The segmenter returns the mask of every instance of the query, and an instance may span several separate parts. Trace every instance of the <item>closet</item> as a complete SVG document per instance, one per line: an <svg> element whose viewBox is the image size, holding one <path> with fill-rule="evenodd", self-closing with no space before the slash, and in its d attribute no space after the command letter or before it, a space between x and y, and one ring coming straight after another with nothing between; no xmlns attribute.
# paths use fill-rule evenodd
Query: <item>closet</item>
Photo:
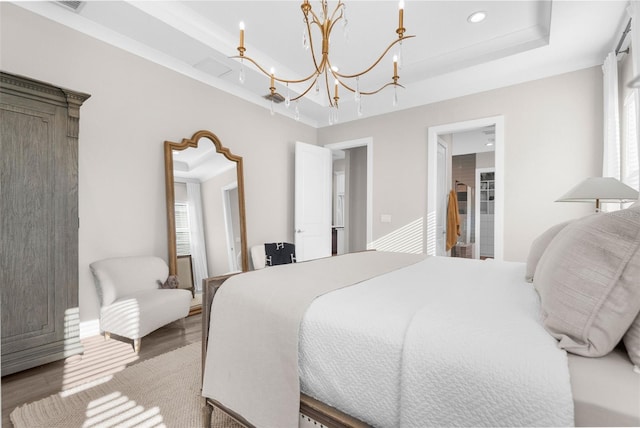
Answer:
<svg viewBox="0 0 640 428"><path fill-rule="evenodd" d="M90 95L66 89L12 74L0 72L0 187L0 232L1 342L2 376L83 352L79 337L78 282L78 140L80 107Z"/></svg>

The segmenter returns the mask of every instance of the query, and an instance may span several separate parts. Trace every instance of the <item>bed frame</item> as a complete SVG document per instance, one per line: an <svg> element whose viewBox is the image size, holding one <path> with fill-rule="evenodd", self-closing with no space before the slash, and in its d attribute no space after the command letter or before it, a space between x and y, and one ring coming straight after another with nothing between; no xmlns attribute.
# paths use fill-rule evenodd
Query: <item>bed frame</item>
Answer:
<svg viewBox="0 0 640 428"><path fill-rule="evenodd" d="M306 426L334 428L365 428L369 425L326 404L301 393L300 398L300 427ZM229 278L236 274L231 274L203 279L202 338L202 379L204 375L204 368L208 343L208 336L210 321L210 314L212 302L219 287ZM206 398L203 410L205 427L210 428L212 415L214 408L226 414L245 427L254 427L251 423L242 417L215 400Z"/></svg>

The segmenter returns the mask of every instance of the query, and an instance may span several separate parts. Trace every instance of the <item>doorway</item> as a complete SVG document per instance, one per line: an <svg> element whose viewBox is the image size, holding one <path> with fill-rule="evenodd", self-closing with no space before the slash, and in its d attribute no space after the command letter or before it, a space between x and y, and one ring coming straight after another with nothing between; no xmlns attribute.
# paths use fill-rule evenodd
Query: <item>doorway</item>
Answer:
<svg viewBox="0 0 640 428"><path fill-rule="evenodd" d="M425 230L425 253L432 255L438 255L438 236L444 226L438 224L439 213L446 207L441 197L442 191L439 187L439 178L442 173L439 160L439 140L451 141L453 135L477 130L490 129L495 133L493 144L493 157L492 210L493 230L489 232L493 242L493 259L503 260L504 201L503 197L504 181L504 118L500 116L486 118L437 126L428 128L427 193L427 226ZM457 180L461 183L459 195L463 194L466 199L464 206L465 212L464 220L467 227L466 234L470 236L473 232L476 242L481 239L481 234L467 222L472 214L477 225L481 216L474 215L478 207L477 205L472 213L468 204L477 198L470 199L466 194L476 189L475 183L471 186L463 181L475 181L475 166L474 168L473 179ZM449 177L447 192L453 189L453 179ZM474 257L478 258L480 254L479 247L476 243ZM451 148L452 157L457 154L465 154L455 152L455 144ZM450 164L453 160L448 160L446 165ZM489 240L485 236L485 243Z"/></svg>
<svg viewBox="0 0 640 428"><path fill-rule="evenodd" d="M372 241L372 208L373 146L371 137L355 140L331 144L324 146L332 151L333 163L333 220L332 229L334 241L333 250L335 254L340 254L361 251L368 249Z"/></svg>

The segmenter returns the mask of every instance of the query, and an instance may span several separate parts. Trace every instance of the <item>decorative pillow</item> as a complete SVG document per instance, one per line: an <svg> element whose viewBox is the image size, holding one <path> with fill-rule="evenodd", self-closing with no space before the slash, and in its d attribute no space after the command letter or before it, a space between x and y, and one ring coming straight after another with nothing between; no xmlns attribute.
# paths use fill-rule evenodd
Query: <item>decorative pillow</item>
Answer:
<svg viewBox="0 0 640 428"><path fill-rule="evenodd" d="M162 281L158 280L157 281L158 284L160 289L174 289L179 288L180 285L178 277L175 275L169 275L167 279L164 283Z"/></svg>
<svg viewBox="0 0 640 428"><path fill-rule="evenodd" d="M277 265L294 263L296 262L295 251L295 245L288 243L283 242L279 243L264 243L265 251L265 260L266 266L273 266Z"/></svg>
<svg viewBox="0 0 640 428"><path fill-rule="evenodd" d="M555 225L548 229L540 235L533 241L527 258L525 279L529 282L533 282L535 270L542 255L550 243L560 231L572 221L572 220Z"/></svg>
<svg viewBox="0 0 640 428"><path fill-rule="evenodd" d="M535 272L534 285L540 296L544 326L559 342L560 347L579 355L596 357L606 355L617 345L640 311L640 206L614 212L593 215L574 221L558 233L542 256Z"/></svg>

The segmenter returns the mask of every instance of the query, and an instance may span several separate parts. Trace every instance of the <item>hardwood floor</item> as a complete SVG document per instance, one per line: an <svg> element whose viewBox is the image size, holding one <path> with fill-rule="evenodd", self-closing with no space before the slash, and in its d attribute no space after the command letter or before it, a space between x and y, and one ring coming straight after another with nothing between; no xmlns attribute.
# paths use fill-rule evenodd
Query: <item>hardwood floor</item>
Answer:
<svg viewBox="0 0 640 428"><path fill-rule="evenodd" d="M178 321L161 328L142 338L140 353L136 355L130 340L113 336L107 341L101 336L95 336L82 340L85 350L84 354L79 355L3 377L1 382L2 398L2 427L12 427L9 416L15 407L44 398L62 391L71 389L89 381L111 375L131 365L201 340L201 313L187 317L184 322Z"/></svg>

